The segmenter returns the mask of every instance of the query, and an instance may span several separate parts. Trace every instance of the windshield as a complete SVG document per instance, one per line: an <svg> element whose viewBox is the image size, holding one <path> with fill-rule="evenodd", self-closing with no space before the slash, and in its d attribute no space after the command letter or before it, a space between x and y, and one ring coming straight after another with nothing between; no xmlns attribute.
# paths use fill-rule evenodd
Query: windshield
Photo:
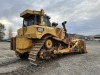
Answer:
<svg viewBox="0 0 100 75"><path fill-rule="evenodd" d="M23 24L24 28L25 26L38 25L40 24L40 15L39 15L36 14L32 15L26 18L24 18Z"/></svg>

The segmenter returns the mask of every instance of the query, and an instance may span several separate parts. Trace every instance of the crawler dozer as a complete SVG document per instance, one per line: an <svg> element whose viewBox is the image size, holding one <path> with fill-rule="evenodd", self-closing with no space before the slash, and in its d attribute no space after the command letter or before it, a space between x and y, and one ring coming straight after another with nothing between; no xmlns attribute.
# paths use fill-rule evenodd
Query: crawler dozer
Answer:
<svg viewBox="0 0 100 75"><path fill-rule="evenodd" d="M23 19L23 24L22 28L18 29L17 32L17 36L12 38L11 41L11 50L14 50L16 55L17 56L21 58L22 59L29 59L32 64L37 65L38 65L40 60L42 60L49 59L58 55L62 55L63 54L76 52L80 53L84 53L88 52L86 50L86 45L84 41L79 39L70 39L67 33L67 29L66 29L65 25L67 22L68 21L64 21L62 24L62 28L57 27L58 23L53 22L51 25L50 21L50 17L45 14L43 9L39 11L33 10L26 10L20 14L20 17L24 18Z"/></svg>

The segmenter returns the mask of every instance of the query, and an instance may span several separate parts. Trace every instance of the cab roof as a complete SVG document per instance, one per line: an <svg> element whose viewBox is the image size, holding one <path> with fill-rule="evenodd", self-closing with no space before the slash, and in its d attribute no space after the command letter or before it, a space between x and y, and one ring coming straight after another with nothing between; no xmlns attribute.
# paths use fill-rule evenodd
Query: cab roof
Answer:
<svg viewBox="0 0 100 75"><path fill-rule="evenodd" d="M20 12L20 17L26 18L27 17L33 14L45 15L44 14L44 10L42 8L41 11L31 10L28 9L26 10L21 13Z"/></svg>

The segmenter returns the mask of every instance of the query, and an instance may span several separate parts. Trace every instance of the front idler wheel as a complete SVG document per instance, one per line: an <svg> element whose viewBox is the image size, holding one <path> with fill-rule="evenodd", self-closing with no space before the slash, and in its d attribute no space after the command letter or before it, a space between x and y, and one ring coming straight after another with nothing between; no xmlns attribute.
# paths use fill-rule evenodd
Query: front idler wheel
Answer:
<svg viewBox="0 0 100 75"><path fill-rule="evenodd" d="M47 50L48 48L48 50L52 48L53 47L53 43L51 39L47 39L45 42L45 46Z"/></svg>

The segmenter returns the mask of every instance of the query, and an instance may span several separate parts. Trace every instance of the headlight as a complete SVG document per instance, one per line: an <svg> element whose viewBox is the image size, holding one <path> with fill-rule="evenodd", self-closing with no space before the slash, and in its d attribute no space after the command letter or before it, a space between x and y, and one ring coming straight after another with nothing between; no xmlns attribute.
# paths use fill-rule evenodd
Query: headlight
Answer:
<svg viewBox="0 0 100 75"><path fill-rule="evenodd" d="M42 28L38 27L37 30L37 31L42 32L44 31L44 28Z"/></svg>

